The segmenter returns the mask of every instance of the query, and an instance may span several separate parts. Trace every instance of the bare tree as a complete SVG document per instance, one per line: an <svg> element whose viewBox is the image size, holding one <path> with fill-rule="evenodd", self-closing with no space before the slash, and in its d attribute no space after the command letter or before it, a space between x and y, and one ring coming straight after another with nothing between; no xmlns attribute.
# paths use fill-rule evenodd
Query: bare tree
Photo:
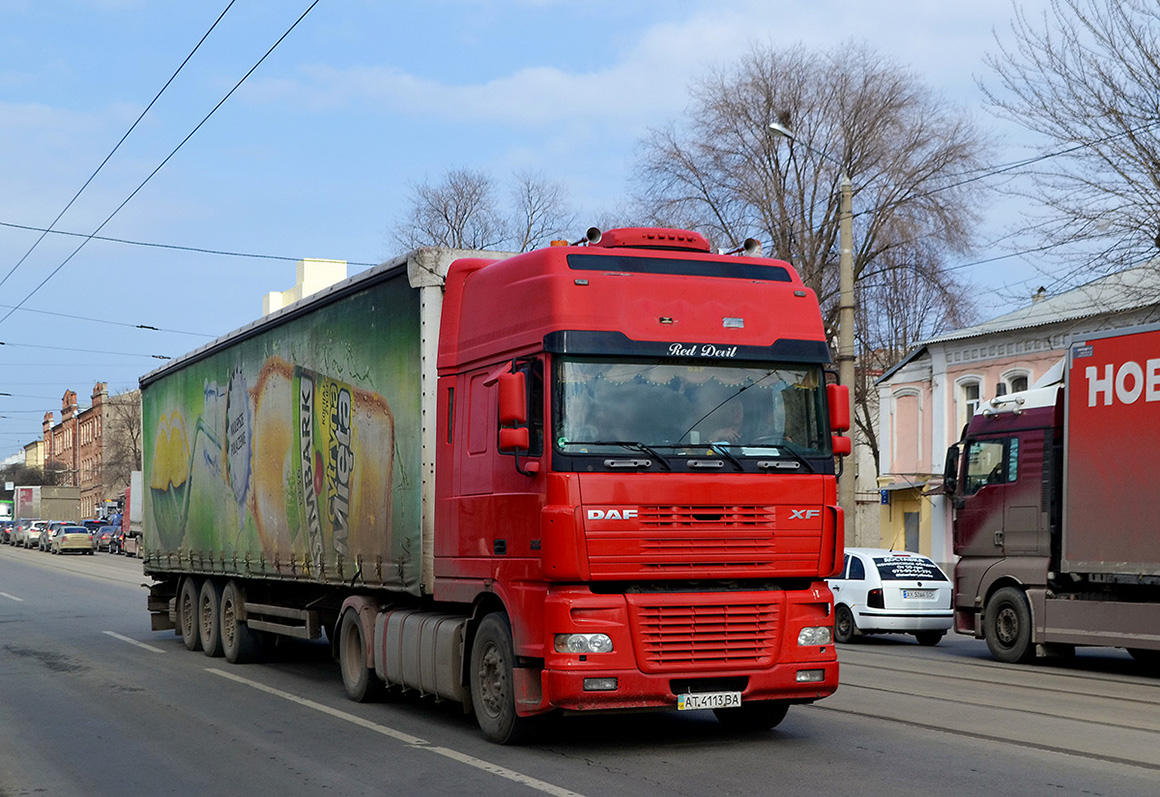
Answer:
<svg viewBox="0 0 1160 797"><path fill-rule="evenodd" d="M552 238L565 233L574 223L574 217L568 207L565 185L551 181L539 173L523 172L515 174L511 209L506 212L501 208L494 179L484 172L462 169L448 171L440 184L421 183L413 186L407 217L395 227L394 240L405 249L436 245L467 249L499 249L523 252L545 244Z"/></svg>
<svg viewBox="0 0 1160 797"><path fill-rule="evenodd" d="M1090 280L1092 272L1120 269L1154 257L1160 244L1160 80L1160 6L1152 0L1051 0L1048 11L1032 19L1015 3L1008 43L998 37L998 52L987 57L998 85L980 84L997 113L1047 138L1053 156L1038 161L1032 169L1034 189L1022 192L1044 211L1025 228L1062 264Z"/></svg>
<svg viewBox="0 0 1160 797"><path fill-rule="evenodd" d="M395 240L409 250L421 246L443 246L466 249L485 249L497 247L505 237L504 222L497 208L494 183L491 177L481 172L464 169L456 169L448 172L440 184L434 186L426 182L412 186L410 210L405 220L395 228Z"/></svg>
<svg viewBox="0 0 1160 797"><path fill-rule="evenodd" d="M575 215L568 210L567 191L564 183L547 180L541 173L521 172L515 175L515 187L513 191L513 208L508 224L511 247L514 251L525 252L542 245L554 238L565 236L575 225Z"/></svg>
<svg viewBox="0 0 1160 797"><path fill-rule="evenodd" d="M106 496L115 495L129 485L131 471L142 469L142 424L140 392L135 390L111 396L106 401L105 427L103 436L105 449L103 455L101 478Z"/></svg>
<svg viewBox="0 0 1160 797"><path fill-rule="evenodd" d="M839 230L838 181L844 172L854 184L855 235L854 268L856 281L921 258L926 279L934 279L952 303L963 291L941 267L949 253L965 251L976 218L972 208L977 184L962 181L963 173L979 167L986 142L964 115L940 101L910 72L863 45L850 45L819 54L802 48L752 47L733 67L717 71L693 86L693 98L683 124L653 131L645 142L638 173L638 204L654 223L691 227L709 235L719 247L734 247L750 236L769 242L772 255L792 262L821 300L831 336L837 333ZM881 290L861 295L864 319L888 312L877 304ZM797 144L773 136L768 127L775 120L795 131ZM869 393L855 387L855 402L865 408ZM863 339L863 352L882 347ZM908 308L903 296L894 310ZM874 436L868 437L877 458Z"/></svg>

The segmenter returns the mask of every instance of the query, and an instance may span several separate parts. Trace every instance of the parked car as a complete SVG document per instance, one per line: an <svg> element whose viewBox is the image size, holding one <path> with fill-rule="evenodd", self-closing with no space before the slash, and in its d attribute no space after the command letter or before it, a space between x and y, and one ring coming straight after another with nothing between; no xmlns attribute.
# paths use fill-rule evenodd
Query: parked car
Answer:
<svg viewBox="0 0 1160 797"><path fill-rule="evenodd" d="M60 528L68 524L63 521L49 521L39 537L36 548L41 551L50 552L53 534Z"/></svg>
<svg viewBox="0 0 1160 797"><path fill-rule="evenodd" d="M72 552L94 555L93 539L88 529L83 526L75 525L67 525L56 528L51 539L51 552L57 554Z"/></svg>
<svg viewBox="0 0 1160 797"><path fill-rule="evenodd" d="M112 543L114 536L119 530L117 527L109 525L102 525L93 532L94 550L100 551L102 550L112 552Z"/></svg>
<svg viewBox="0 0 1160 797"><path fill-rule="evenodd" d="M30 522L26 528L22 529L19 543L26 549L37 547L41 535L44 530L46 525L44 521L36 520Z"/></svg>
<svg viewBox="0 0 1160 797"><path fill-rule="evenodd" d="M920 645L936 645L953 625L952 583L934 561L918 553L868 548L847 548L843 572L840 577L826 580L834 596L834 640L845 643L862 634L895 633L913 634Z"/></svg>

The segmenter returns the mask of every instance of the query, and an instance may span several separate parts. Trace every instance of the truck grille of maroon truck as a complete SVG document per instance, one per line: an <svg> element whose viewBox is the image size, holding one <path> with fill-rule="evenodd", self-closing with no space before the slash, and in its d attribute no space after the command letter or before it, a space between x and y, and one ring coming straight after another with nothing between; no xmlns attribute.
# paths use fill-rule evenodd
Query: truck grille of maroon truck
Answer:
<svg viewBox="0 0 1160 797"><path fill-rule="evenodd" d="M633 622L639 630L639 661L644 672L659 672L683 670L693 667L738 668L767 667L776 659L781 607L768 602L666 603L650 601L648 596L630 596Z"/></svg>

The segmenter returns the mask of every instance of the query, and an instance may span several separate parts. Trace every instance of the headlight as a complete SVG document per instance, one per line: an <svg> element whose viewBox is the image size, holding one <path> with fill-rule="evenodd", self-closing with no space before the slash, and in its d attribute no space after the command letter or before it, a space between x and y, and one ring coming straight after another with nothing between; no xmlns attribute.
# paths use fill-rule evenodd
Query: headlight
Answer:
<svg viewBox="0 0 1160 797"><path fill-rule="evenodd" d="M555 652L580 654L595 653L607 653L613 651L613 644L611 638L605 634L590 634L575 633L571 634L556 634L554 641Z"/></svg>
<svg viewBox="0 0 1160 797"><path fill-rule="evenodd" d="M807 627L802 629L799 634L798 641L798 646L818 646L832 644L832 629L828 626L822 626L820 627Z"/></svg>

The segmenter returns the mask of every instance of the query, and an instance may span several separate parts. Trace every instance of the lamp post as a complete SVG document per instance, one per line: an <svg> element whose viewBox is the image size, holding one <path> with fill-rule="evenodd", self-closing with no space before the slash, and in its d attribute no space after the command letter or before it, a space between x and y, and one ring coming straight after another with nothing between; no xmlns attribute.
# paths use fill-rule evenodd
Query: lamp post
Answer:
<svg viewBox="0 0 1160 797"><path fill-rule="evenodd" d="M839 382L849 387L850 407L850 418L854 419L855 375L853 232L852 221L852 183L843 165L825 153L801 142L809 151L839 167L840 171L839 192L839 286L840 290L839 307L839 331L838 352ZM847 546L856 546L854 521L855 505L855 468L845 466L839 478L839 503L843 510L845 518L844 539ZM768 127L775 136L786 138L792 144L798 140L794 133L778 122L771 122Z"/></svg>

